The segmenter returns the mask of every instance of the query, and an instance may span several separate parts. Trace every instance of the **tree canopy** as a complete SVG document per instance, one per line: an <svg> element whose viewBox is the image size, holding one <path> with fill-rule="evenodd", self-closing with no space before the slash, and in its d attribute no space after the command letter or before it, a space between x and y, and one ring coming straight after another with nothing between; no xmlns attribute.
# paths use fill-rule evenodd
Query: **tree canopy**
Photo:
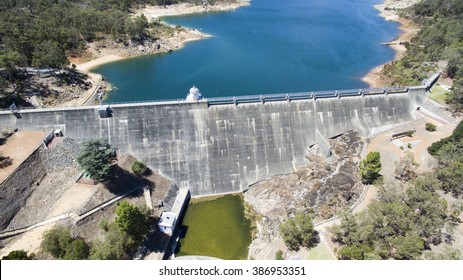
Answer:
<svg viewBox="0 0 463 280"><path fill-rule="evenodd" d="M52 228L44 233L43 239L40 246L43 251L50 253L53 257L58 258L63 258L66 253L67 248L71 243L73 239L71 238L70 230L65 227L61 225L57 225Z"/></svg>
<svg viewBox="0 0 463 280"><path fill-rule="evenodd" d="M370 184L374 182L379 176L379 172L381 171L381 167L380 154L379 152L369 152L363 161L360 162L360 174L363 182L367 184Z"/></svg>
<svg viewBox="0 0 463 280"><path fill-rule="evenodd" d="M76 260L87 259L89 254L89 247L83 240L74 238L71 235L70 230L62 225L56 225L51 229L45 232L40 246L43 251L50 253L54 257L60 259L72 260Z"/></svg>
<svg viewBox="0 0 463 280"><path fill-rule="evenodd" d="M134 240L126 233L120 230L115 223L108 224L108 231L107 231L103 241L98 240L93 243L90 254L90 259L99 260L113 260L124 259L127 255L127 251L135 246Z"/></svg>
<svg viewBox="0 0 463 280"><path fill-rule="evenodd" d="M104 181L108 177L112 170L112 161L114 157L115 150L111 147L106 139L92 139L82 143L81 148L77 156L77 161L83 170L91 175L95 179L99 181Z"/></svg>
<svg viewBox="0 0 463 280"><path fill-rule="evenodd" d="M44 41L36 47L33 53L33 64L39 67L46 68L50 67L53 68L61 68L69 63L63 49L59 47L58 42L48 41Z"/></svg>
<svg viewBox="0 0 463 280"><path fill-rule="evenodd" d="M402 15L411 19L421 26L417 36L412 39L411 44L407 44L407 54L400 60L394 61L385 66L385 73L392 79L392 85L405 85L420 84L422 80L430 76L438 67L438 61L443 60L448 62L445 70L445 74L454 80L452 89L448 96L446 101L455 112L463 112L463 1L459 0L423 0L410 8L402 11Z"/></svg>
<svg viewBox="0 0 463 280"><path fill-rule="evenodd" d="M34 254L28 255L26 251L22 250L15 250L13 251L12 251L7 255L2 258L2 260L31 260L34 258Z"/></svg>
<svg viewBox="0 0 463 280"><path fill-rule="evenodd" d="M116 211L117 216L115 221L117 226L121 231L126 233L132 237L136 241L141 241L146 232L148 228L147 220L147 216L140 208L135 205L131 204L124 200L119 205Z"/></svg>
<svg viewBox="0 0 463 280"><path fill-rule="evenodd" d="M447 204L435 191L431 182L422 179L415 182L414 186L410 187L405 190L396 187L392 190L387 190L386 186L380 191L379 200L371 203L365 211L356 214L346 213L341 214L341 224L332 228L334 235L333 240L341 245L338 255L339 259L419 259L425 249L432 244L436 245L442 242L446 234L443 229L448 220L447 213Z"/></svg>
<svg viewBox="0 0 463 280"><path fill-rule="evenodd" d="M119 259L123 259L129 255L142 241L147 232L149 226L148 221L148 215L135 205L131 204L126 201L122 201L116 209L116 218L115 222L110 223L103 221L100 225L106 233L104 239L96 241L91 248L90 259L114 260Z"/></svg>
<svg viewBox="0 0 463 280"><path fill-rule="evenodd" d="M302 247L311 248L315 246L319 241L318 233L315 231L310 214L307 214L301 211L296 213L294 217L289 218L285 223L280 224L279 229L281 235L284 241L286 246L291 250L298 251L302 245Z"/></svg>
<svg viewBox="0 0 463 280"><path fill-rule="evenodd" d="M138 38L147 33L148 22L145 16L131 17L128 12L129 8L147 4L155 4L160 1L152 0L109 0L105 1L89 0L62 0L58 1L42 0L26 1L0 1L0 68L11 69L16 66L60 67L66 65L65 52L81 49L90 41L109 35L116 39L123 39Z"/></svg>
<svg viewBox="0 0 463 280"><path fill-rule="evenodd" d="M414 157L413 153L406 151L404 157L402 157L396 164L395 170L396 178L396 179L404 181L408 181L414 179L418 176L417 173L417 169L419 165L415 160Z"/></svg>
<svg viewBox="0 0 463 280"><path fill-rule="evenodd" d="M432 144L428 149L429 153L437 158L439 166L436 171L435 174L440 186L445 192L450 193L454 196L457 197L463 196L463 122L460 122L453 132L451 136L440 140Z"/></svg>

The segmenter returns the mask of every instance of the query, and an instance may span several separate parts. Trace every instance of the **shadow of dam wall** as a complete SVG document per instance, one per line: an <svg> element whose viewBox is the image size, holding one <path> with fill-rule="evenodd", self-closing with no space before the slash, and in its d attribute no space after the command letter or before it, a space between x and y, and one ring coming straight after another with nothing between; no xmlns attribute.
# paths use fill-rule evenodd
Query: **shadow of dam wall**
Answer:
<svg viewBox="0 0 463 280"><path fill-rule="evenodd" d="M0 112L0 125L27 130L44 130L61 129L66 137L70 137L80 142L93 138L104 137L122 152L128 152L147 164L152 169L173 180L181 187L189 186L193 196L208 195L246 190L250 184L272 175L291 172L298 167L305 164L307 149L316 142L316 129L325 137L330 138L352 129L356 129L366 136L382 127L412 120L415 108L425 97L426 87L413 87L404 93L376 94L361 96L322 98L300 100L217 105L209 106L207 102L168 102L123 104L112 105L112 117L101 118L97 106L70 108L22 110L19 117L9 112Z"/></svg>

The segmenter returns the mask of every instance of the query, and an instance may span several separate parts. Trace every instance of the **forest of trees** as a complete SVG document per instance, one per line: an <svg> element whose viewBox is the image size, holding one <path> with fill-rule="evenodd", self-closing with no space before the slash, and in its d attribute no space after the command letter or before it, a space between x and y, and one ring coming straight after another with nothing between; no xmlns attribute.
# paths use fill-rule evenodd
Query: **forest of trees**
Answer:
<svg viewBox="0 0 463 280"><path fill-rule="evenodd" d="M455 227L458 222L456 217L449 213L446 202L436 192L435 181L423 178L413 182L410 186L404 188L403 186L387 185L381 188L378 201L369 204L368 209L357 214L346 213L341 216L341 224L333 228L334 236L333 240L341 245L337 253L339 259L420 259L425 251L429 249L431 245L437 245L447 241L450 237L447 228ZM458 254L458 259L462 256Z"/></svg>
<svg viewBox="0 0 463 280"><path fill-rule="evenodd" d="M31 66L45 68L62 68L70 65L67 57L84 49L89 42L104 39L109 39L117 42L140 41L157 35L155 28L162 28L157 21L150 24L144 15L138 16L133 16L133 10L148 5L168 5L183 2L202 4L202 0L49 0L1 0L0 5L0 106L7 106L14 102L21 104L25 102L16 94L21 88L21 82L18 73L18 67ZM217 0L209 0L208 3L213 3Z"/></svg>
<svg viewBox="0 0 463 280"><path fill-rule="evenodd" d="M98 260L109 260L126 259L136 250L143 240L148 230L148 225L153 222L148 220L150 217L149 213L142 208L123 200L118 206L116 210L116 217L114 221L100 220L99 227L103 231L102 238L98 238L86 241L72 234L71 230L63 225L56 225L51 229L45 232L40 246L41 250L51 255L56 259L75 260L89 259ZM35 256L28 256L26 251L14 251L8 257L11 259L27 258L32 260Z"/></svg>
<svg viewBox="0 0 463 280"><path fill-rule="evenodd" d="M111 0L107 1L85 0L25 0L19 1L8 0L0 2L0 67L9 70L10 75L16 66L61 67L67 65L66 52L76 50L85 47L86 43L102 36L109 35L114 39L139 38L145 35L149 25L147 19L143 16L132 18L127 10L132 4L151 1Z"/></svg>
<svg viewBox="0 0 463 280"><path fill-rule="evenodd" d="M14 102L19 105L27 105L20 94L23 88L27 88L28 84L23 84L23 79L17 67L33 66L43 68L63 68L69 65L68 58L70 54L83 50L90 41L106 38L121 42L131 39L136 40L147 36L148 21L145 16L132 17L127 10L129 6L150 1L110 0L106 1L88 0L1 0L0 5L0 106L8 106Z"/></svg>
<svg viewBox="0 0 463 280"><path fill-rule="evenodd" d="M440 60L448 61L448 66L445 70L445 74L454 80L453 89L446 100L453 112L463 112L463 106L463 0L423 0L416 5L404 11L403 16L408 17L418 24L421 28L418 34L407 47L408 51L406 55L403 59L388 64L385 68L387 75L392 78L392 84L399 85L419 84L424 79L428 77L430 73L436 69L436 63Z"/></svg>
<svg viewBox="0 0 463 280"><path fill-rule="evenodd" d="M370 204L366 210L356 214L347 213L341 214L341 225L333 227L334 241L341 245L337 253L339 259L461 259L462 255L459 250L451 247L453 230L461 221L459 215L463 209L460 201L449 205L438 192L449 193L457 199L463 197L463 122L459 123L451 136L444 138L430 146L428 150L437 160L437 165L432 173L418 175L415 173L417 165L410 153L397 164L396 174L401 183L388 183L380 188L378 200ZM442 250L428 250L432 247L441 244L446 244Z"/></svg>

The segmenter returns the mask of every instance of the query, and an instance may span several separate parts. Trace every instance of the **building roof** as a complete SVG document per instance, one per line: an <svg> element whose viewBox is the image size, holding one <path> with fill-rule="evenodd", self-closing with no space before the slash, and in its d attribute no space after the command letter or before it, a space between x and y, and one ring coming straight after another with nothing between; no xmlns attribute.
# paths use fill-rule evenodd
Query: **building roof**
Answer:
<svg viewBox="0 0 463 280"><path fill-rule="evenodd" d="M159 226L164 227L168 227L172 228L175 224L176 219L176 215L174 213L170 212L163 212L160 220L158 223Z"/></svg>

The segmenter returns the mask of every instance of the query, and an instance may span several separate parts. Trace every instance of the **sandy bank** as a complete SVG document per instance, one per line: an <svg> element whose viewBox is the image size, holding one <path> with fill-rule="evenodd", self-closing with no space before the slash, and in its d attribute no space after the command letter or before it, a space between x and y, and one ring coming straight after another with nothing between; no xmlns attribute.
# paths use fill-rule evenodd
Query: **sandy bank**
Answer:
<svg viewBox="0 0 463 280"><path fill-rule="evenodd" d="M418 33L419 29L411 20L400 18L398 14L398 10L407 8L421 1L422 0L385 0L383 4L380 4L373 6L380 11L380 16L389 21L399 22L401 24L400 28L402 31L400 35L395 39L387 43L396 53L393 61L399 60L405 56L406 50L404 43L410 42L413 37ZM385 78L382 72L385 64L383 64L371 70L366 76L362 78L362 81L368 83L370 87L383 87L388 83L388 79Z"/></svg>
<svg viewBox="0 0 463 280"><path fill-rule="evenodd" d="M143 46L135 44L126 46L107 40L91 43L88 46L87 52L94 59L84 63L74 62L77 66L78 71L88 72L92 69L102 65L124 59L124 58L151 54L158 53L169 52L183 47L185 43L210 37L210 35L201 32L195 29L183 28L168 34L169 35L161 34L160 40L144 42ZM216 12L234 10L244 6L250 5L250 0L237 0L237 2L221 2L210 5L196 5L189 3L173 4L166 7L162 6L148 6L145 8L134 11L134 15L144 14L148 19L151 22L162 17L191 14L195 13Z"/></svg>
<svg viewBox="0 0 463 280"><path fill-rule="evenodd" d="M101 65L113 62L124 59L122 56L114 54L110 54L103 56L82 64L76 65L76 69L82 72L88 73L86 72L88 72L92 69L97 67Z"/></svg>
<svg viewBox="0 0 463 280"><path fill-rule="evenodd" d="M179 49L189 42L206 38L211 36L194 29L183 28L177 29L172 33L166 34L161 34L159 39L146 41L142 44L133 43L125 44L117 43L111 40L104 40L90 43L87 50L85 51L85 55L93 59L82 64L83 57L72 58L71 62L75 64L78 71L89 74L89 80L93 85L91 89L85 92L76 100L60 104L60 106L71 106L91 104L94 99L94 96L100 88L105 89L106 85L102 76L91 72L91 70L99 66L124 59L130 57L160 53L164 53ZM229 2L217 3L213 5L195 5L188 3L170 5L166 7L162 6L151 6L135 11L134 15L144 14L150 22L166 16L182 15L196 13L213 12L233 10L250 4L250 0L239 0L230 4Z"/></svg>

